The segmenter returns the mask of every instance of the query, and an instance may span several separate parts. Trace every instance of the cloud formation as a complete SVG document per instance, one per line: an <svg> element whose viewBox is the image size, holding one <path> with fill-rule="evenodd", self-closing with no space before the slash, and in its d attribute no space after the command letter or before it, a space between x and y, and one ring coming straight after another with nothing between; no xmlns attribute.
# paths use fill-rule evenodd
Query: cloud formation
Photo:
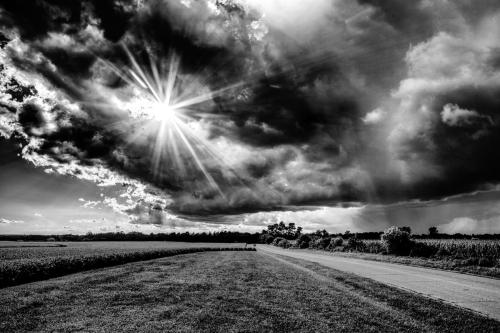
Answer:
<svg viewBox="0 0 500 333"><path fill-rule="evenodd" d="M24 221L18 220L11 220L3 218L0 218L0 224L20 224L24 223Z"/></svg>
<svg viewBox="0 0 500 333"><path fill-rule="evenodd" d="M411 48L408 52L406 58L409 70L408 77L401 81L398 90L392 95L398 102L393 118L394 125L388 137L394 159L400 162L400 172L405 181L415 186L421 197L430 196L439 196L473 190L498 181L498 171L499 161L491 149L498 143L498 114L499 100L497 96L500 86L500 74L494 60L498 55L500 41L496 35L489 33L500 28L500 15L496 13L485 17L473 26L463 26L461 31L454 34L441 32L430 39Z"/></svg>
<svg viewBox="0 0 500 333"><path fill-rule="evenodd" d="M500 162L493 150L499 142L498 119L500 80L499 4L485 0L475 6L464 0L452 2L360 0L356 2L320 0L312 6L301 1L193 1L38 1L34 3L20 0L0 5L2 16L0 42L0 136L22 143L22 157L49 173L68 175L116 188L116 197L106 196L99 203L85 202L88 206L106 205L129 217L135 224L174 225L212 216L224 223L224 217L263 211L261 220L275 219L266 215L282 216L286 206L335 205L344 202L375 203L434 198L490 187L498 182ZM189 109L189 119L183 121L187 135L175 145L156 119L144 119L152 100L139 87L145 84L136 70L143 67L155 82L162 81L162 72L172 73L176 57L180 57L174 90L181 100L210 96Z"/></svg>

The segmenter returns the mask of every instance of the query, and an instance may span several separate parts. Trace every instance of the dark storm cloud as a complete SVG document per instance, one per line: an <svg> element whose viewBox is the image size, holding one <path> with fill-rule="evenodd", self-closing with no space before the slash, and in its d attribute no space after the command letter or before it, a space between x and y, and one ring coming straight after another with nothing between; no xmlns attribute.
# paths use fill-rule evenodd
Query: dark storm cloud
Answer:
<svg viewBox="0 0 500 333"><path fill-rule="evenodd" d="M470 191L480 188L488 188L500 180L498 169L500 161L494 149L499 143L499 111L500 73L494 62L500 41L496 32L500 26L500 18L498 10L484 16L473 25L463 27L461 31L450 33L441 33L409 50L406 58L409 68L408 77L402 81L394 96L399 100L399 110L395 111L393 120L395 125L389 136L389 142L397 160L404 163L403 177L410 186L405 190L408 197L431 198Z"/></svg>
<svg viewBox="0 0 500 333"><path fill-rule="evenodd" d="M485 19L499 6L489 0L476 7L465 1L451 2L361 0L357 2L318 1L308 13L301 11L303 4L294 2L286 12L289 24L265 2L263 10L239 1L11 1L0 5L5 34L0 35L0 44L11 66L27 74L24 81L3 68L2 90L11 99L0 110L0 132L24 141L24 156L40 165L78 176L79 171L91 180L101 167L116 174L125 188L135 180L148 184L147 194L166 198L139 205L108 200L108 204L135 218L136 223L174 224L165 211L200 219L200 215L234 214L274 209L287 205L330 204L341 201L389 201L442 196L467 191L498 182L499 161L493 149L499 142L498 127L499 92L500 44L492 37L484 37L498 26ZM130 139L145 123L131 120L118 106L111 106L110 98L130 94L126 80L104 65L103 60L120 68L131 65L122 46L126 46L143 66L166 60L174 53L181 57L180 73L186 77L179 85L195 81L202 91L212 91L239 82L238 87L199 106L200 112L194 115L211 143L220 147L234 172L228 172L218 165L207 163L207 170L226 195L225 199L209 186L194 161L186 162L187 175L176 174L173 159L162 155L159 163L154 157L155 135ZM46 84L51 92L35 89ZM471 30L475 38L466 37Z"/></svg>
<svg viewBox="0 0 500 333"><path fill-rule="evenodd" d="M424 1L419 0L413 1L387 0L359 0L359 4L365 4L370 5L377 9L374 19L387 22L396 29L409 34L416 34L420 35L432 32L434 28L433 23L433 17L428 13L429 8L425 6Z"/></svg>
<svg viewBox="0 0 500 333"><path fill-rule="evenodd" d="M430 110L433 114L434 121L431 127L401 143L400 150L402 159L417 158L426 160L439 169L440 176L436 179L424 181L416 186L413 190L412 196L427 197L439 197L445 195L472 191L486 185L500 181L500 158L496 152L496 148L500 143L500 127L498 110L500 110L500 86L491 86L478 85L463 87L444 92L436 96Z"/></svg>
<svg viewBox="0 0 500 333"><path fill-rule="evenodd" d="M220 132L250 145L269 147L284 144L304 144L315 142L320 148L302 151L305 155L317 160L322 153L336 158L340 154L342 136L356 125L359 114L355 94L335 61L321 60L335 55L331 50L311 51L296 46L277 32L262 41L252 40L248 30L249 24L259 19L259 15L247 11L241 6L231 2L217 4L219 15L209 15L208 2L192 2L190 9L176 2L150 1L132 13L133 2L37 2L38 17L30 22L31 14L24 16L21 4L5 5L9 25L17 29L24 40L31 40L30 50L10 56L19 68L40 73L69 97L79 101L92 92L81 88L79 84L90 78L98 56L117 63L125 63L124 54L115 42L121 38L136 56L147 63L149 54L161 58L173 51L181 55L183 72L201 74L212 89L237 81L247 82L241 95L216 99L215 113L226 116L225 120L213 129L213 138ZM158 176L150 173L151 159L143 154L143 148L125 144L119 131L106 130L105 125L120 121L109 109L104 113L97 107L85 105L84 109L90 117L73 116L60 105L39 113L33 104L21 108L19 120L26 133L44 140L37 152L51 156L60 162L76 160L90 166L97 159L106 165L165 189L180 190L184 187L167 171ZM240 211L264 209L283 203L319 200L336 197L340 187L332 180L333 190L321 190L299 195L294 193L285 195L267 194L263 196L252 194L244 189L231 190L230 204L214 199L209 190L190 199L192 192L174 194L181 201L171 208L186 212L200 212ZM281 168L286 160L278 158L263 162L264 168L251 163L245 169L249 178L243 182L252 183ZM90 24L97 20L97 29L103 30L104 41L88 32ZM278 43L286 46L287 50L284 54L274 55L268 49ZM326 143L316 139L326 132L330 138ZM216 170L212 171L217 181L223 181ZM117 24L112 24L115 17L119 17ZM40 61L37 52L45 57ZM100 102L97 96L92 102ZM235 186L231 180L227 185Z"/></svg>
<svg viewBox="0 0 500 333"><path fill-rule="evenodd" d="M8 1L2 4L3 12L1 24L5 27L14 28L18 29L22 38L28 40L32 40L43 37L49 32L61 32L76 33L83 28L83 24L89 19L89 11L92 11L96 19L100 19L100 26L103 30L106 38L112 41L116 41L120 39L126 31L130 20L134 14L134 9L137 8L137 1L131 0L90 0L85 1L71 0L52 0L40 1L21 0L17 1Z"/></svg>

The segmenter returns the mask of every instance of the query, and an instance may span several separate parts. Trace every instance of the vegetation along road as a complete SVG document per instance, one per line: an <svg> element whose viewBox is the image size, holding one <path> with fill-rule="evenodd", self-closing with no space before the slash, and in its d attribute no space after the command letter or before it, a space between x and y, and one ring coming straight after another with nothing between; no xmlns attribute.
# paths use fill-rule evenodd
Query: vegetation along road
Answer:
<svg viewBox="0 0 500 333"><path fill-rule="evenodd" d="M484 314L500 321L500 279L489 278L419 267L341 257L305 250L282 249L274 246L258 245L258 251L274 256L281 255L314 262L332 268L355 274L400 288L416 292L434 298L440 299Z"/></svg>

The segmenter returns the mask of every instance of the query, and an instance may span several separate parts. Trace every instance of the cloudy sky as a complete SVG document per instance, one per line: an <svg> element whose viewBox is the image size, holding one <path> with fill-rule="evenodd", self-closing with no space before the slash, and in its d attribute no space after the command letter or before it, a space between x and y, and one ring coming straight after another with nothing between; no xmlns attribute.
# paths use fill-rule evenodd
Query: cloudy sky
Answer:
<svg viewBox="0 0 500 333"><path fill-rule="evenodd" d="M496 0L310 0L86 0L19 0L0 3L0 233L78 233L106 231L136 231L151 232L225 230L257 231L276 221L295 222L307 230L326 229L333 232L380 230L390 225L409 225L418 233L436 225L441 231L473 233L500 232L500 114L500 3Z"/></svg>

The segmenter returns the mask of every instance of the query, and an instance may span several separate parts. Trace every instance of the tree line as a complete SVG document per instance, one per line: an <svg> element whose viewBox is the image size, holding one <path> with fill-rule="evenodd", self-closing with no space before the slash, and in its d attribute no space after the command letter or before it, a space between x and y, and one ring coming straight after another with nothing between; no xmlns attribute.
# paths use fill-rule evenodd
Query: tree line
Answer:
<svg viewBox="0 0 500 333"><path fill-rule="evenodd" d="M306 233L303 232L303 228L293 223L285 224L282 220L281 222L269 225L263 231L254 233L231 231L224 231L193 233L188 232L178 233L154 233L146 234L139 232L127 232L89 233L82 235L67 234L57 235L0 235L0 241L102 241L169 241L192 242L221 243L265 243L269 244L274 239L279 237L289 240L298 239L301 235L305 235L322 238L329 237L340 237L347 239L354 237L360 240L379 240L384 232L361 232L353 233L348 230L343 233L330 233L324 229ZM436 227L430 227L428 234L412 234L412 238L419 239L463 239L500 240L500 234L476 234L472 235L459 233L453 234L440 233ZM411 234L411 228L406 226L398 228Z"/></svg>

